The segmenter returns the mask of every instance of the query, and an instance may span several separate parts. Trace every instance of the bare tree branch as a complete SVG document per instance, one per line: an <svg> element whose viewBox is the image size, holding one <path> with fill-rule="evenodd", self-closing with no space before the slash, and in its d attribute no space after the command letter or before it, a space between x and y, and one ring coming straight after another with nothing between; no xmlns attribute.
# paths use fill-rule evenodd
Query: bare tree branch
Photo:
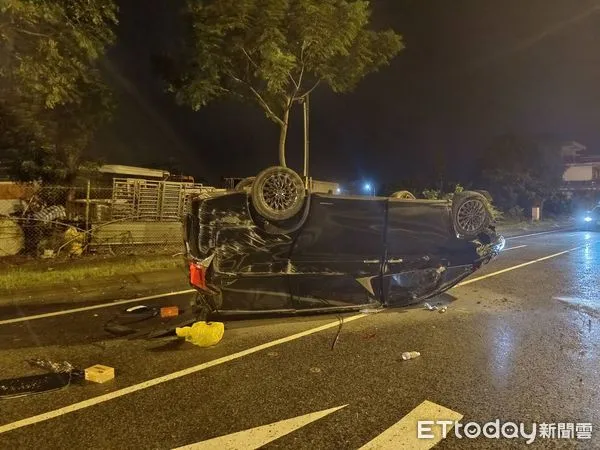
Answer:
<svg viewBox="0 0 600 450"><path fill-rule="evenodd" d="M15 28L15 31L25 34L33 36L42 37L51 37L51 35L34 32L19 28Z"/></svg>
<svg viewBox="0 0 600 450"><path fill-rule="evenodd" d="M314 91L319 85L321 81L322 80L318 80L311 88L301 95L295 98L297 100L302 100L304 99Z"/></svg>
<svg viewBox="0 0 600 450"><path fill-rule="evenodd" d="M251 64L256 68L258 68L258 66L247 52L243 46L242 49L242 50L245 55Z"/></svg>
<svg viewBox="0 0 600 450"><path fill-rule="evenodd" d="M256 98L260 104L266 112L269 117L281 126L285 125L284 121L278 116L276 115L268 104L260 94L255 88L245 81L237 77L230 73L226 74L231 77L235 81L246 85Z"/></svg>

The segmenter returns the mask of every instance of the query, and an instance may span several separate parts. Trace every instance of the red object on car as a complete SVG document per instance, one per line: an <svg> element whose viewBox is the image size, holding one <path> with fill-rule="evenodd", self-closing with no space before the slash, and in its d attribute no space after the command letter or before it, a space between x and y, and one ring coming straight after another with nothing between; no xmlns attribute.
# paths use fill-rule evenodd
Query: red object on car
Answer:
<svg viewBox="0 0 600 450"><path fill-rule="evenodd" d="M190 280L190 284L195 287L201 289L206 289L206 270L207 268L200 264L195 262L190 262L189 269Z"/></svg>

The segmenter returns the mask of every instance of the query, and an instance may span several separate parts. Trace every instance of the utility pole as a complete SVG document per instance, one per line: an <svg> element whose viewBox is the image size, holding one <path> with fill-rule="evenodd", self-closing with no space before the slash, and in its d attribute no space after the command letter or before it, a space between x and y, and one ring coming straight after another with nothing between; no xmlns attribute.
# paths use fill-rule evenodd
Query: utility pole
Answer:
<svg viewBox="0 0 600 450"><path fill-rule="evenodd" d="M308 179L309 165L309 95L307 94L303 100L304 124L304 167L303 174L306 180Z"/></svg>

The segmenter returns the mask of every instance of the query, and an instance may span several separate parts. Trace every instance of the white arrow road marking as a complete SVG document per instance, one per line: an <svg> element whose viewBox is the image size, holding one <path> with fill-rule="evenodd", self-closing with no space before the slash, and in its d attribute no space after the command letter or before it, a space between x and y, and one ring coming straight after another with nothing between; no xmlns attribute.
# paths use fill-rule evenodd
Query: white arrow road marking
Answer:
<svg viewBox="0 0 600 450"><path fill-rule="evenodd" d="M452 421L452 425L447 425L447 432L453 428L453 423L462 419L463 415L459 413L432 402L426 400L419 405L405 416L399 421L362 447L360 450L395 450L399 449L424 450L430 449L436 445L443 439L441 426L433 425L428 425L432 431L427 430L427 434L433 434L434 438L418 439L418 421Z"/></svg>
<svg viewBox="0 0 600 450"><path fill-rule="evenodd" d="M288 419L262 426L219 437L177 448L176 450L208 450L217 449L222 450L253 449L257 449L279 438L305 426L347 406L346 405L341 406Z"/></svg>

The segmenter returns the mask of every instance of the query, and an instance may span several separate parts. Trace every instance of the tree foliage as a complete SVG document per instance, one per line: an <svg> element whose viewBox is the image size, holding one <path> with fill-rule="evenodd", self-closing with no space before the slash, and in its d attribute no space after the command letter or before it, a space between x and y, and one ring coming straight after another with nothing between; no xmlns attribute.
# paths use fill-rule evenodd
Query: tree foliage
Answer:
<svg viewBox="0 0 600 450"><path fill-rule="evenodd" d="M11 159L12 177L24 181L39 180L57 182L72 180L79 166L81 154L97 129L110 115L112 104L110 93L103 82L98 65L100 59L115 38L113 28L117 21L115 4L109 0L0 0L0 133L0 151Z"/></svg>
<svg viewBox="0 0 600 450"><path fill-rule="evenodd" d="M516 206L526 209L530 208L533 204L540 204L551 197L561 185L564 168L559 143L546 140L538 140L523 136L508 134L495 139L479 160L478 168L480 175L480 182L492 195L495 201L502 209L507 210Z"/></svg>
<svg viewBox="0 0 600 450"><path fill-rule="evenodd" d="M257 103L280 129L279 150L280 164L285 166L285 147L290 112L295 102L300 102L320 84L329 86L334 92L341 93L351 91L363 77L388 63L402 48L401 36L392 31L375 31L368 28L370 16L369 2L364 0L188 0L186 14L190 29L185 41L184 52L162 65L162 70L178 100L189 105L196 110L218 98L228 96Z"/></svg>

